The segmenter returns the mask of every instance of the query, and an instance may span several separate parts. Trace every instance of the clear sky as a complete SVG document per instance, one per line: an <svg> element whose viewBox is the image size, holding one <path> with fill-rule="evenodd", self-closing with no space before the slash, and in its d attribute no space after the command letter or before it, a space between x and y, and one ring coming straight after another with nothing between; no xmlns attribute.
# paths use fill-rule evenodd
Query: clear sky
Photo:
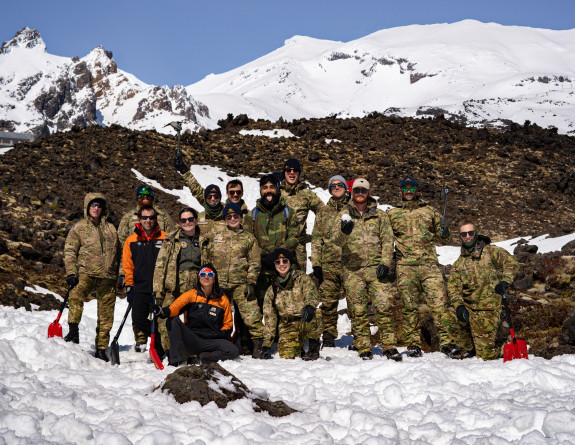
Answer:
<svg viewBox="0 0 575 445"><path fill-rule="evenodd" d="M81 0L24 0L20 1L3 1L0 10L0 41L10 40L18 30L26 26L36 29L41 33L49 53L65 57L83 56L99 45L112 52L119 68L132 74L147 83L160 85L191 84L211 73L221 73L242 65L281 47L286 39L299 35L345 42L359 38L379 30L399 26L417 24L450 23L466 19L503 24L552 29L575 29L575 0L370 0L292 0L279 2L275 0L188 0L114 0L89 1Z"/></svg>

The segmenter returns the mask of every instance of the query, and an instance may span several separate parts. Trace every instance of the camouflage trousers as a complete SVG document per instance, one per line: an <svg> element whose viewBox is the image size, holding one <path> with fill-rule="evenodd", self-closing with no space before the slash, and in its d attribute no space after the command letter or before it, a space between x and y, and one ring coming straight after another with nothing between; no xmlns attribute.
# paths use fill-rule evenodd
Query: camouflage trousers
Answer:
<svg viewBox="0 0 575 445"><path fill-rule="evenodd" d="M448 307L445 284L438 264L428 263L419 265L397 265L397 285L399 296L404 306L402 310L402 325L398 336L402 344L409 346L421 346L420 330L421 326L421 314L422 306L426 305L432 314L439 341L440 347L454 342L449 333L454 330L452 308Z"/></svg>
<svg viewBox="0 0 575 445"><path fill-rule="evenodd" d="M323 332L323 326L321 309L317 308L314 319L310 322L302 322L300 318L289 320L279 320L278 331L279 335L278 346L278 350L280 358L291 359L301 356L304 345L307 340L312 339L318 340Z"/></svg>
<svg viewBox="0 0 575 445"><path fill-rule="evenodd" d="M502 348L496 346L496 336L501 320L500 318L501 314L501 310L476 310L466 305L469 312L469 324L461 323L455 319L456 324L449 330L456 344L463 350L470 352L475 348L476 356L485 360L493 360L503 357Z"/></svg>
<svg viewBox="0 0 575 445"><path fill-rule="evenodd" d="M166 307L172 304L179 295L195 287L197 283L197 275L198 271L194 269L195 270L180 271L178 279L178 290L174 292L169 292L163 297L156 295L156 304ZM161 337L162 344L165 350L170 350L170 345L168 331L166 325L166 319L157 318L158 331ZM143 343L147 343L147 336L138 330L143 335L144 339ZM137 328L133 328L135 333ZM138 342L137 337L136 340Z"/></svg>
<svg viewBox="0 0 575 445"><path fill-rule="evenodd" d="M228 285L225 289L225 295L227 296L233 301L232 308L237 307L240 316L245 326L248 330L252 341L258 340L262 340L264 327L262 321L262 314L258 305L257 298L250 300L246 299L245 293L247 285L245 283L240 285Z"/></svg>
<svg viewBox="0 0 575 445"><path fill-rule="evenodd" d="M354 345L358 350L359 354L371 351L370 334L370 325L368 317L368 305L370 301L375 308L377 324L381 339L382 350L396 347L395 329L391 310L393 295L392 284L387 282L378 282L376 274L377 266L353 270L343 269L343 282L352 323L352 331L354 338Z"/></svg>
<svg viewBox="0 0 575 445"><path fill-rule="evenodd" d="M305 272L306 271L307 263L307 255L306 244L298 244L295 251L295 255L296 263L295 268L301 270Z"/></svg>
<svg viewBox="0 0 575 445"><path fill-rule="evenodd" d="M110 333L113 324L116 299L115 279L100 278L92 277L85 275L79 275L79 284L70 291L69 300L68 324L73 323L79 324L82 317L84 306L84 302L88 302L95 298L97 299L97 320L95 344L97 349L106 349L109 343Z"/></svg>
<svg viewBox="0 0 575 445"><path fill-rule="evenodd" d="M323 281L319 288L320 296L321 296L324 331L330 333L337 339L338 334L337 323L338 319L337 308L342 295L343 285L343 278L340 263L336 265L323 268Z"/></svg>

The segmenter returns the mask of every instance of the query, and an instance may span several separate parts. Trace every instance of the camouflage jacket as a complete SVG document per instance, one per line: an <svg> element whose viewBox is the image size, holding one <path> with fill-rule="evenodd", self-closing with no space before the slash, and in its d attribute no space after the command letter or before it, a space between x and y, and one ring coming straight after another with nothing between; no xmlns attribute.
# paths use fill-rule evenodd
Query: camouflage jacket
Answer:
<svg viewBox="0 0 575 445"><path fill-rule="evenodd" d="M362 215L352 203L347 204L337 217L339 229L334 236L334 242L343 248L341 261L344 268L352 271L367 267L376 267L381 264L390 267L393 255L393 235L387 214L377 207L376 201L370 197L367 208ZM350 235L345 235L341 230L341 219L344 214L349 215L354 223L354 227Z"/></svg>
<svg viewBox="0 0 575 445"><path fill-rule="evenodd" d="M137 214L139 210L139 206L136 206L135 208L125 213L122 217L117 230L120 246L123 247L127 238L134 233L135 225L140 222ZM157 212L157 222L161 231L169 233L176 229L174 222L168 213L154 205L153 207ZM123 268L123 263L121 260L120 265L120 275L125 275Z"/></svg>
<svg viewBox="0 0 575 445"><path fill-rule="evenodd" d="M499 247L490 245L490 238L480 235L472 253L462 247L460 256L452 266L448 283L448 294L451 304L456 308L462 304L475 310L501 310L501 296L495 293L495 287L500 281L505 281L511 284L519 267L518 261L504 249Z"/></svg>
<svg viewBox="0 0 575 445"><path fill-rule="evenodd" d="M153 292L156 292L158 298L163 298L167 295L176 291L178 280L179 269L178 265L179 255L181 248L180 236L182 232L181 227L166 235L155 264L153 280ZM198 235L198 248L200 248L203 241L202 229L195 228Z"/></svg>
<svg viewBox="0 0 575 445"><path fill-rule="evenodd" d="M292 270L289 279L283 285L278 282L276 277L273 283L267 290L264 298L263 309L264 323L263 346L270 347L274 339L277 327L280 321L292 322L291 321L301 320L301 314L304 307L308 305L315 307L319 306L320 298L319 293L314 283L310 277L301 271Z"/></svg>
<svg viewBox="0 0 575 445"><path fill-rule="evenodd" d="M309 240L307 234L307 218L310 210L317 214L320 209L325 205L321 199L312 191L311 191L306 183L298 182L295 186L289 187L285 182L280 186L281 195L289 206L294 210L298 227L299 239L299 244L306 244Z"/></svg>
<svg viewBox="0 0 575 445"><path fill-rule="evenodd" d="M329 265L340 267L341 261L341 247L337 246L333 239L336 233L340 230L341 216L337 216L347 204L346 200L337 201L332 198L330 198L327 204L317 212L312 233L311 250L311 259L313 266L325 267Z"/></svg>
<svg viewBox="0 0 575 445"><path fill-rule="evenodd" d="M120 247L116 230L113 224L107 222L108 205L103 194L98 193L88 193L84 200L84 219L76 223L69 232L65 241L64 254L65 274L86 275L99 278L117 278L118 270L120 254ZM88 217L88 204L95 199L100 199L107 203L101 214L100 224L96 225Z"/></svg>
<svg viewBox="0 0 575 445"><path fill-rule="evenodd" d="M260 249L254 236L242 228L236 230L228 229L227 224L223 230L213 230L205 234L202 246L202 258L204 263L212 263L217 270L220 287L225 288L246 283L255 285L260 271Z"/></svg>
<svg viewBox="0 0 575 445"><path fill-rule="evenodd" d="M292 209L288 206L282 197L279 201L270 211L263 206L260 199L257 200L256 207L244 217L244 229L253 234L257 241L262 254L271 253L276 249L282 247L294 252L298 244L298 237L299 233L295 214Z"/></svg>
<svg viewBox="0 0 575 445"><path fill-rule="evenodd" d="M441 234L440 229L440 216L438 212L424 201L418 199L413 201L402 201L399 207L390 209L387 211L395 239L395 249L402 253L397 259L397 265L416 265L438 262L434 241L436 237L443 245L450 241L450 234L449 230Z"/></svg>

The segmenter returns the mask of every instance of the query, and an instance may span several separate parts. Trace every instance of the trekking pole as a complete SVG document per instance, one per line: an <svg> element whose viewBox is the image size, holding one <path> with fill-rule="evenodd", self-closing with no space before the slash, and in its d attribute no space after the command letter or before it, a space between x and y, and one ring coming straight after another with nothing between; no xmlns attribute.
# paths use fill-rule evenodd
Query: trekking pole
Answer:
<svg viewBox="0 0 575 445"><path fill-rule="evenodd" d="M442 218L442 220L445 220L447 206L447 202L448 198L449 188L447 185L447 183L445 183L442 188L440 195L440 197L445 199L444 204L444 208ZM443 233L443 230L440 231Z"/></svg>

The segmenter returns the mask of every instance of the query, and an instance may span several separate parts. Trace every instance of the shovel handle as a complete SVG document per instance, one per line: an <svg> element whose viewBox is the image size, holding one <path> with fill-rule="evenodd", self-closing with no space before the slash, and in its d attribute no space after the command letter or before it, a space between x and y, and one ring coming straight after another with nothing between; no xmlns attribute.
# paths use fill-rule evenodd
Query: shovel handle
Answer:
<svg viewBox="0 0 575 445"><path fill-rule="evenodd" d="M503 292L502 298L504 306L506 313L506 317L508 325L509 325L511 336L515 343L514 327L513 329L513 326L510 311L508 305L507 299L506 292Z"/></svg>

